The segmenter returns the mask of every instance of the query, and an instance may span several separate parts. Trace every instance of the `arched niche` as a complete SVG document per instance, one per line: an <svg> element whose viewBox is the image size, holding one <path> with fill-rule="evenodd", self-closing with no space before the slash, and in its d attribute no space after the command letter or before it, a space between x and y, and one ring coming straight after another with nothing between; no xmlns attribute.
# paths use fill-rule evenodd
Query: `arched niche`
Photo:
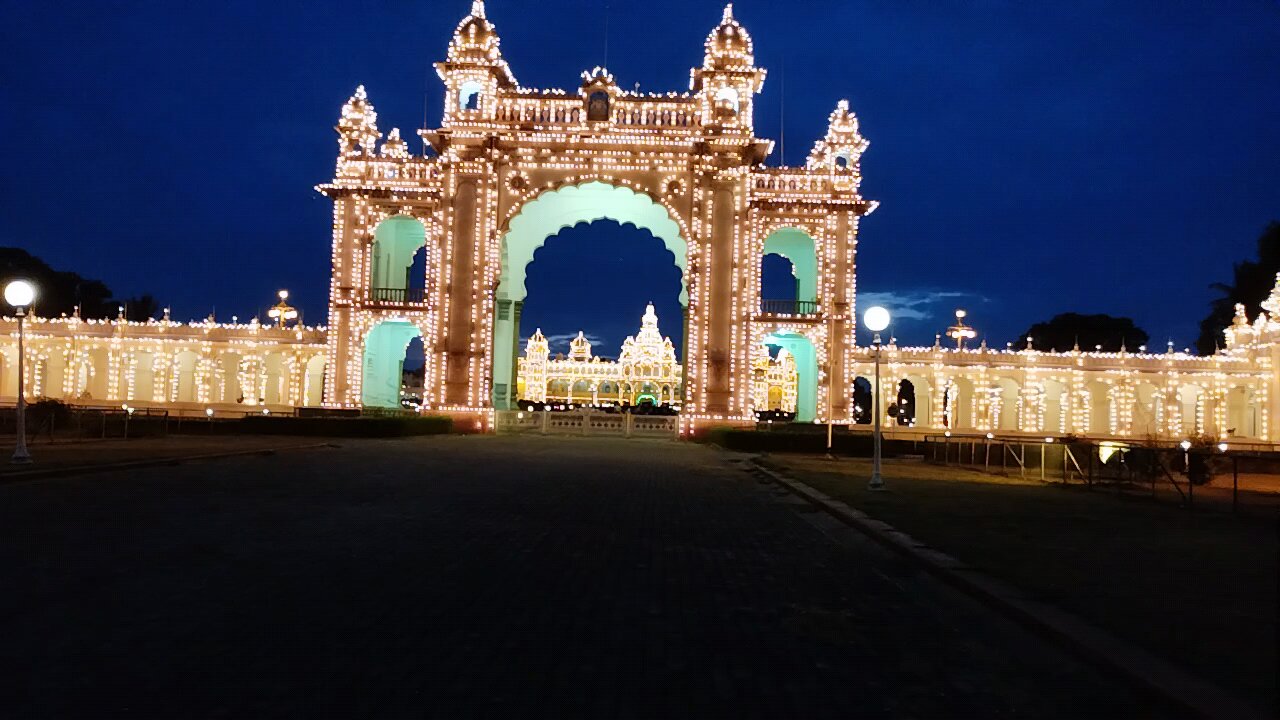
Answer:
<svg viewBox="0 0 1280 720"><path fill-rule="evenodd" d="M421 222L414 218L403 215L393 215L380 222L375 229L372 252L370 286L374 294L374 299L400 299L396 298L379 298L379 291L394 293L407 290L409 286L409 270L413 263L415 254L426 245L426 232Z"/></svg>
<svg viewBox="0 0 1280 720"><path fill-rule="evenodd" d="M410 321L403 319L387 319L380 322L371 329L365 339L363 357L361 402L367 407L401 408L400 394L406 350L413 339L423 336L420 329Z"/></svg>
<svg viewBox="0 0 1280 720"><path fill-rule="evenodd" d="M817 282L818 268L816 256L816 243L808 233L796 228L786 227L774 231L767 236L763 244L762 255L778 255L790 261L797 284L795 299L799 302L817 302Z"/></svg>
<svg viewBox="0 0 1280 720"><path fill-rule="evenodd" d="M818 367L816 351L811 340L803 335L788 333L772 333L765 336L762 342L765 346L777 346L791 354L795 361L797 377L796 422L811 422L816 418L817 404Z"/></svg>

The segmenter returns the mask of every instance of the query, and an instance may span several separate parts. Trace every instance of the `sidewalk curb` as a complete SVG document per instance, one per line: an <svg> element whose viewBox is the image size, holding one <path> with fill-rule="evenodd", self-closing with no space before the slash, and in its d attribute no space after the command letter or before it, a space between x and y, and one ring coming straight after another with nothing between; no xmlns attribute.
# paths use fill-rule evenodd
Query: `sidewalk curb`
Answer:
<svg viewBox="0 0 1280 720"><path fill-rule="evenodd" d="M1054 606L1031 599L1013 587L919 541L893 527L780 472L766 466L758 456L750 459L756 470L777 484L893 551L913 561L932 574L1034 632L1086 660L1109 668L1176 709L1206 718L1263 718L1261 713L1215 685L1187 674L1173 665Z"/></svg>
<svg viewBox="0 0 1280 720"><path fill-rule="evenodd" d="M284 451L338 447L331 442L270 448L265 448L181 456L173 456L140 460L123 461L109 464L83 465L15 472L0 475L0 485L24 481L45 479L168 465L180 465L188 462L254 455L269 455Z"/></svg>

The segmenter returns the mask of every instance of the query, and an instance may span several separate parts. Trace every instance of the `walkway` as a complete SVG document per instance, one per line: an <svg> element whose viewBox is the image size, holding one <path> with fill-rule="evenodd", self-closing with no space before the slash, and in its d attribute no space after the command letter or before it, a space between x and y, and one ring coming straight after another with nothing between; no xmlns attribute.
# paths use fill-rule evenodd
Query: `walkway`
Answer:
<svg viewBox="0 0 1280 720"><path fill-rule="evenodd" d="M342 443L342 448L0 486L0 704L12 717L86 716L289 717L578 716L603 717L1150 717L1152 710L1130 692L990 613L734 465L726 455L704 447L663 441L475 436Z"/></svg>

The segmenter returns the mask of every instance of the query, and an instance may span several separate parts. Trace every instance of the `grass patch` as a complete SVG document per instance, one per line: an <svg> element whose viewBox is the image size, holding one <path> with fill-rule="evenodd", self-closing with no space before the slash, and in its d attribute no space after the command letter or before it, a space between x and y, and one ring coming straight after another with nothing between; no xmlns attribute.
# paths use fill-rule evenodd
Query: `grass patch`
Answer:
<svg viewBox="0 0 1280 720"><path fill-rule="evenodd" d="M1095 492L908 461L887 461L883 466L888 492L867 491L871 462L860 459L829 461L820 458L776 455L766 459L770 465L996 577L1008 581L1038 599L1051 602L1235 692L1259 707L1275 711L1277 686L1277 527L1275 519L1236 517L1216 512L1193 512L1136 498L1120 498Z"/></svg>

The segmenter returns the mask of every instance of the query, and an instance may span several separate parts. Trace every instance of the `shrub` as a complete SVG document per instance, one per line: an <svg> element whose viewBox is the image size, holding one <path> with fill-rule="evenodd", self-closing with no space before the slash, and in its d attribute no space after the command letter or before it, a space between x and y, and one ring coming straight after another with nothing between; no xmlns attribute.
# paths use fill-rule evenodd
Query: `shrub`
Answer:
<svg viewBox="0 0 1280 720"><path fill-rule="evenodd" d="M310 417L258 416L247 416L238 422L238 430L245 433L337 437L397 437L445 434L453 431L453 418L442 416L385 417Z"/></svg>

